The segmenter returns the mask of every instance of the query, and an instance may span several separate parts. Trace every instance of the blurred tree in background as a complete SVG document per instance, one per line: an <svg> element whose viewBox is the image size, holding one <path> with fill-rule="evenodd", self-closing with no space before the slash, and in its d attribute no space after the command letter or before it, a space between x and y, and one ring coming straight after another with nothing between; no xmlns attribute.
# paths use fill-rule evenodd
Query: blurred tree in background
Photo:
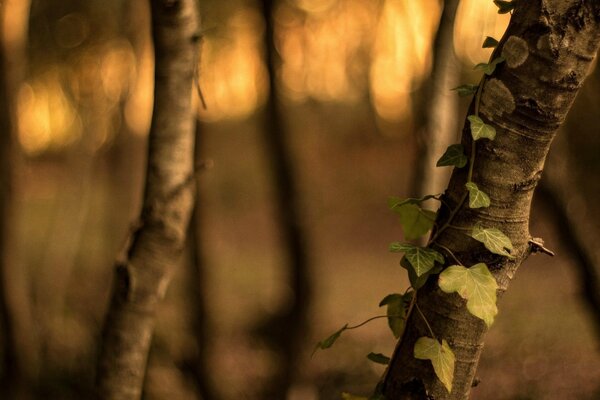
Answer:
<svg viewBox="0 0 600 400"><path fill-rule="evenodd" d="M273 321L296 302L283 230L280 225L274 174L264 138L268 101L277 104L294 175L298 218L310 247L310 332L300 336L296 375L287 391L290 399L333 399L343 391L367 393L384 370L363 357L372 350L390 354L395 342L382 320L343 337L332 352L310 355L315 342L348 321L358 322L376 313L381 295L408 285L396 256L387 252L387 243L401 239L400 228L385 204L389 195L410 196L424 115L436 69L434 44L443 2L436 0L283 0L272 3L273 44L278 62L271 66L264 57L268 36L261 2L255 0L199 1L203 21L200 84L207 108L193 95L202 133L199 216L193 226L201 242L203 291L197 292L189 267L175 267L172 283L158 312L144 387L144 399L201 399L188 366L201 360L216 398L259 398L280 368L277 351L255 333L264 321ZM3 2L3 41L24 30L23 56L5 50L5 79L14 95L3 96L13 114L13 146L4 146L10 127L2 130L2 158L2 177L11 175L11 192L2 180L2 198L11 195L3 222L2 271L13 274L3 302L20 321L13 335L2 311L2 382L15 382L9 375L18 371L11 357L20 357L29 398L81 399L90 394L112 276L111 264L134 226L141 203L146 145L153 100L153 55L148 1L32 1L28 19L7 5L27 2ZM502 300L495 327L488 334L478 373L482 384L471 392L474 399L595 399L598 395L600 355L577 273L579 250L571 250L553 220L546 196L540 195L534 204L530 230L558 254L554 259L532 258ZM578 197L559 189L569 216L577 214L589 225L576 224L582 237L592 238L598 228L600 186L598 158L597 89L585 86L565 127L566 151L570 164L567 180L578 189ZM480 45L485 36L501 37L510 16L498 16L492 0L460 0L453 29L459 82L474 82L480 75L471 68L491 53ZM197 294L201 294L206 308L208 349L198 339ZM598 271L598 250L588 245L593 271ZM31 334L30 356L9 342L28 343ZM469 102L459 99L457 118L464 117ZM522 309L525 302L535 313Z"/></svg>

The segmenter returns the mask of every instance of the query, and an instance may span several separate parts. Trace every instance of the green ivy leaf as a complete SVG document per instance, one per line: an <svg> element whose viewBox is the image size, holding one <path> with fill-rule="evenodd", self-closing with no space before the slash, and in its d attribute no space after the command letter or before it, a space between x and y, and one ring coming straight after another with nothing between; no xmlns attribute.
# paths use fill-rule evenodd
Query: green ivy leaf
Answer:
<svg viewBox="0 0 600 400"><path fill-rule="evenodd" d="M396 209L399 215L405 238L408 240L413 240L420 237L432 229L436 218L436 213L432 211L424 209L414 204L407 203Z"/></svg>
<svg viewBox="0 0 600 400"><path fill-rule="evenodd" d="M404 299L402 295L395 293L386 296L379 304L380 307L387 305L388 326L389 326L395 338L399 338L405 326L405 318L406 312L404 306Z"/></svg>
<svg viewBox="0 0 600 400"><path fill-rule="evenodd" d="M514 1L494 0L494 4L498 7L498 13L501 14L505 14L510 12L514 9L516 5Z"/></svg>
<svg viewBox="0 0 600 400"><path fill-rule="evenodd" d="M315 351L319 349L324 350L330 348L340 336L344 330L346 330L348 326L348 324L346 324L340 329L322 341L318 342L313 353L313 355Z"/></svg>
<svg viewBox="0 0 600 400"><path fill-rule="evenodd" d="M467 309L473 315L483 320L489 328L491 326L498 311L496 304L497 297L496 292L498 287L495 279L485 263L479 263L469 268L456 265L448 267L440 274L438 283L441 290L447 293L457 292L463 299L467 300Z"/></svg>
<svg viewBox="0 0 600 400"><path fill-rule="evenodd" d="M367 356L368 359L373 362L384 365L388 365L390 361L390 358L380 353L376 353L370 352Z"/></svg>
<svg viewBox="0 0 600 400"><path fill-rule="evenodd" d="M511 240L501 231L495 228L484 228L478 223L473 228L471 235L474 239L484 244L484 246L492 253L513 258L513 256L509 252L514 249Z"/></svg>
<svg viewBox="0 0 600 400"><path fill-rule="evenodd" d="M452 89L450 90L456 91L460 97L464 97L475 94L477 92L478 86L479 85L468 84L464 84L459 86Z"/></svg>
<svg viewBox="0 0 600 400"><path fill-rule="evenodd" d="M474 141L478 140L482 138L487 138L493 141L496 135L496 131L494 127L490 125L484 123L482 119L475 115L470 115L467 117L470 122L471 133Z"/></svg>
<svg viewBox="0 0 600 400"><path fill-rule="evenodd" d="M358 396L345 392L344 391L341 395L341 398L344 400L370 400L366 397L362 396Z"/></svg>
<svg viewBox="0 0 600 400"><path fill-rule="evenodd" d="M489 76L492 75L495 70L497 65L505 61L504 57L500 56L488 63L480 63L478 64L473 68L482 70L485 74Z"/></svg>
<svg viewBox="0 0 600 400"><path fill-rule="evenodd" d="M430 199L438 199L438 195L426 195L420 198L409 198L403 199L396 197L392 197L388 199L388 205L391 210L397 212L403 206L407 204L420 204L420 203Z"/></svg>
<svg viewBox="0 0 600 400"><path fill-rule="evenodd" d="M427 337L421 337L415 342L414 353L414 357L423 360L430 360L432 364L435 373L438 378L443 384L449 392L451 392L453 379L454 375L455 357L453 352L449 346L446 340L442 340L441 345L437 340Z"/></svg>
<svg viewBox="0 0 600 400"><path fill-rule="evenodd" d="M490 206L490 199L488 195L484 192L480 190L476 184L472 182L467 182L465 185L469 193L469 208L486 208Z"/></svg>
<svg viewBox="0 0 600 400"><path fill-rule="evenodd" d="M417 276L413 268L407 268L408 272L409 280L413 289L417 290L424 286L428 279L432 275L437 274L443 270L443 266L437 263L433 268L426 273L420 276Z"/></svg>
<svg viewBox="0 0 600 400"><path fill-rule="evenodd" d="M464 153L464 149L462 144L454 144L449 146L441 158L437 161L436 165L437 167L448 166L454 166L458 168L463 168L467 164L468 160Z"/></svg>
<svg viewBox="0 0 600 400"><path fill-rule="evenodd" d="M436 262L443 264L445 260L442 254L430 248L424 247L419 247L408 243L398 244L398 250L405 253L406 262L407 260L411 267L408 269L410 273L411 268L416 274L418 278L433 268ZM401 266L406 267L401 260Z"/></svg>
<svg viewBox="0 0 600 400"><path fill-rule="evenodd" d="M495 38L488 36L487 36L483 43L482 48L496 48L499 43Z"/></svg>

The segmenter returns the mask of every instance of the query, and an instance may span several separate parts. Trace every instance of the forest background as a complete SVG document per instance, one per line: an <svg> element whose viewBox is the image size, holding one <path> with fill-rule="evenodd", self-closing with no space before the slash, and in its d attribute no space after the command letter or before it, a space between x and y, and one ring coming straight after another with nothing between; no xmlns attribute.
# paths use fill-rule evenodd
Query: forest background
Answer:
<svg viewBox="0 0 600 400"><path fill-rule="evenodd" d="M7 7L2 27L6 43L26 41L22 60L13 59L22 77L13 90L16 119L12 203L12 228L8 280L21 320L30 320L31 357L29 362L39 398L77 399L90 390L115 259L136 221L141 196L146 145L152 105L153 72L149 14L146 1L32 1L28 19L19 15L19 7ZM438 0L299 0L277 2L274 7L275 43L282 62L276 66L276 88L295 175L300 216L305 231L311 283L310 324L290 399L337 399L341 391L368 393L384 369L364 358L370 351L390 354L395 343L383 319L346 334L330 350L310 356L315 343L347 323L355 324L381 312L376 305L384 294L401 291L408 285L396 255L387 252L388 243L401 239L399 222L386 205L389 196L411 197L419 139L428 106L426 88L431 75L433 44L441 12ZM277 215L269 151L263 140L265 106L269 93L269 69L265 62L265 22L258 1L200 1L203 26L199 79L206 109L196 95L200 156L197 254L201 260L201 279L194 263L186 259L178 269L158 316L145 389L145 399L190 399L198 389L189 370L190 357L204 357L210 389L223 398L256 398L279 367L262 322L279 312L293 297ZM477 376L481 383L473 392L473 399L594 399L600 395L600 366L598 312L586 299L581 272L581 251L576 254L546 190L534 203L531 231L558 255L532 257L520 271L503 300L498 319L488 336ZM600 76L594 70L578 99L551 158L567 212L578 232L570 239L583 239L596 265L600 187L600 126L597 122ZM454 42L458 65L456 83L475 83L480 75L472 66L488 59L491 50L480 48L485 36L501 37L510 16L499 14L490 0L461 0L456 17ZM469 100L458 98L458 120L463 118Z"/></svg>

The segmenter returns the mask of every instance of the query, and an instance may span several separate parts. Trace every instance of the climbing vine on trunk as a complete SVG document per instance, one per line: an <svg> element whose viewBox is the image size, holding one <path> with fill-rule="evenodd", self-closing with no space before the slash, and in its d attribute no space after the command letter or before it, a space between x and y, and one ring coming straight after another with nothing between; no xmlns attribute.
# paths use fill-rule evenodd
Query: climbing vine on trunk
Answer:
<svg viewBox="0 0 600 400"><path fill-rule="evenodd" d="M540 240L532 238L528 231L529 213L533 191L540 177L552 138L565 117L589 69L600 43L600 3L594 0L528 0L495 1L500 13L513 13L507 32L501 41L487 37L482 46L495 48L489 62L474 67L484 73L479 85L464 85L454 88L460 95L474 95L460 143L451 145L436 164L455 167L446 193L415 199L391 199L390 208L399 214L405 238L411 240L433 231L426 246L418 246L408 242L395 242L390 245L390 251L404 253L399 265L407 270L411 286L404 294L396 293L386 296L380 305L387 305L386 317L394 336L400 339L392 356L370 355L369 360L390 364L370 399L463 399L468 398L486 332L497 314L496 300L506 289L517 268L533 251L549 252ZM345 330L355 328L346 326L318 344L319 349L330 347ZM422 209L421 202L432 198L441 202L438 211ZM345 393L345 398L360 398Z"/></svg>

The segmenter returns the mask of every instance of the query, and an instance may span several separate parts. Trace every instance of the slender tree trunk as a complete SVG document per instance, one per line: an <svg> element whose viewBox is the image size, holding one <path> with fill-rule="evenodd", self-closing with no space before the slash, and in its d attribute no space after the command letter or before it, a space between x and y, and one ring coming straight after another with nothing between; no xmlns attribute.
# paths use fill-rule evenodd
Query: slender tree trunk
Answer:
<svg viewBox="0 0 600 400"><path fill-rule="evenodd" d="M23 269L19 268L15 255L16 240L13 226L15 218L11 197L15 185L13 168L16 148L14 141L17 127L16 100L19 85L24 79L26 64L25 44L27 40L27 32L30 2L13 0L0 3L0 170L0 325L2 330L0 334L0 351L2 355L0 370L0 397L15 399L26 398L37 372L38 356L31 312L28 283Z"/></svg>
<svg viewBox="0 0 600 400"><path fill-rule="evenodd" d="M558 142L549 159L549 164L536 192L536 198L542 202L547 208L547 214L555 226L561 243L571 255L573 264L573 269L578 279L582 296L582 300L586 303L596 330L597 337L600 338L600 253L597 248L598 239L594 225L585 215L589 205L585 199L571 182L573 175L568 173L572 168L566 148L564 139L559 147ZM570 202L575 203L577 207L569 207Z"/></svg>
<svg viewBox="0 0 600 400"><path fill-rule="evenodd" d="M454 141L457 130L457 113L458 105L456 93L449 90L457 86L459 71L454 50L454 23L459 0L445 0L433 47L433 67L427 86L424 104L420 113L423 119L421 133L418 137L418 153L413 181L413 192L418 198L428 194L440 193L447 183L448 173L447 169L436 168L436 162L450 144Z"/></svg>
<svg viewBox="0 0 600 400"><path fill-rule="evenodd" d="M494 141L483 140L476 143L476 155L472 179L492 199L490 208L471 209L465 204L464 185L467 180L467 168L454 169L444 200L448 207L442 207L437 221L439 226L449 219L450 210L457 210L452 220L454 226L471 227L477 223L502 230L512 241L514 258L492 256L480 243L471 239L460 230L446 228L431 245L445 246L467 266L486 261L496 279L500 294L504 292L517 269L533 250L528 229L530 208L533 191L541 175L548 150L557 129L563 121L588 71L600 44L600 3L595 0L515 0L516 7L507 30L493 57L504 56L507 61L498 65L495 72L484 81L479 110L482 119L495 127L497 133ZM435 375L430 362L414 359L413 350L418 337L431 335L420 313L412 313L384 378L383 390L387 399L468 399L487 329L483 321L471 315L459 295L442 293L434 276L418 293L417 304L437 337L448 342L456 357L452 394L448 392ZM462 142L466 149L471 149L471 133L467 122L463 131Z"/></svg>
<svg viewBox="0 0 600 400"><path fill-rule="evenodd" d="M97 375L97 396L101 399L140 399L156 310L166 291L172 270L178 263L184 244L193 204L194 188L193 150L194 144L194 124L191 97L198 38L199 22L196 0L151 0L151 9L155 55L155 81L154 110L149 137L148 159L143 207L138 228L133 235L125 258L117 262L111 301L105 323Z"/></svg>
<svg viewBox="0 0 600 400"><path fill-rule="evenodd" d="M196 347L195 352L190 355L189 359L183 360L184 366L184 372L189 373L193 379L199 399L206 400L216 400L218 396L209 377L210 369L208 357L209 339L209 329L207 305L205 296L206 280L206 259L203 246L202 233L203 214L201 186L197 186L194 207L189 232L188 246L189 250L189 267L188 265L190 307L191 313L190 317L194 339ZM195 155L196 165L202 169L202 121L196 120L196 145Z"/></svg>
<svg viewBox="0 0 600 400"><path fill-rule="evenodd" d="M276 65L277 52L275 46L273 15L275 0L262 0L262 13L265 21L266 61L269 73L269 97L265 111L266 125L264 131L264 138L274 179L277 214L289 268L289 285L292 294L289 306L273 319L267 328L270 332L279 357L276 373L272 378L270 386L265 394L265 398L284 399L297 374L297 368L303 341L307 334L309 304L311 296L309 265L306 244L306 233L301 220L297 184L293 170L289 145L286 141L286 131L277 92Z"/></svg>

